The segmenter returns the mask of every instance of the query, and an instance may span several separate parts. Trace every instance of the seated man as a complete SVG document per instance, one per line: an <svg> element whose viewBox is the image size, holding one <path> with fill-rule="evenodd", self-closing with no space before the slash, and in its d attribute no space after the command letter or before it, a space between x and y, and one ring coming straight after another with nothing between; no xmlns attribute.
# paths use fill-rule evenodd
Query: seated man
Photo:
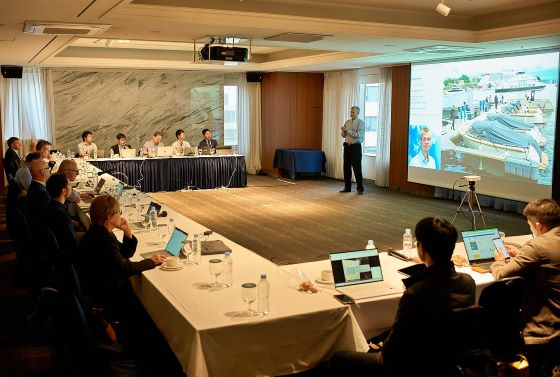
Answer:
<svg viewBox="0 0 560 377"><path fill-rule="evenodd" d="M51 198L46 189L46 182L50 175L50 169L46 161L40 160L35 160L30 163L29 168L32 177L32 181L28 189L25 202L25 216L30 226L32 233L34 228L38 225L50 202Z"/></svg>
<svg viewBox="0 0 560 377"><path fill-rule="evenodd" d="M26 157L23 165L17 170L14 178L15 182L19 185L21 189L27 191L31 183L32 179L31 173L29 169L29 166L32 161L41 159L41 154L38 152L29 152Z"/></svg>
<svg viewBox="0 0 560 377"><path fill-rule="evenodd" d="M51 156L50 152L52 147L52 145L49 141L40 139L37 143L36 146L36 150L41 154L41 158L45 161L47 162L51 160Z"/></svg>
<svg viewBox="0 0 560 377"><path fill-rule="evenodd" d="M552 375L551 368L555 365L560 365L560 207L553 199L541 199L530 202L523 211L534 238L523 245L520 250L508 245L508 251L512 257L507 265L500 250L494 253L495 262L491 266L493 276L497 279L514 276L520 276L526 279L528 284L526 288L522 303L522 313L525 318L525 326L523 334L527 349L531 376ZM543 367L548 374L543 373Z"/></svg>
<svg viewBox="0 0 560 377"><path fill-rule="evenodd" d="M203 138L200 142L198 146L198 148L208 147L212 148L216 148L218 143L215 139L212 139L212 132L208 129L204 129L202 132Z"/></svg>
<svg viewBox="0 0 560 377"><path fill-rule="evenodd" d="M117 144L116 144L110 147L114 155L117 155L122 156L121 150L124 149L131 149L131 145L127 144L126 143L126 136L122 133L118 133L116 137L117 139Z"/></svg>
<svg viewBox="0 0 560 377"><path fill-rule="evenodd" d="M8 182L14 178L16 172L20 167L21 163L21 159L19 155L19 152L21 145L19 138L15 137L10 137L7 141L8 148L5 153L4 162L4 168Z"/></svg>
<svg viewBox="0 0 560 377"><path fill-rule="evenodd" d="M164 143L161 140L163 136L162 132L156 131L153 135L152 140L146 142L143 147L146 151L151 148L153 148L157 150L158 147L164 147Z"/></svg>
<svg viewBox="0 0 560 377"><path fill-rule="evenodd" d="M352 375L389 376L449 376L452 365L453 348L449 346L455 337L460 336L460 332L452 327L453 309L467 307L475 303L475 282L469 275L456 272L451 259L457 238L457 230L447 221L439 218L427 217L418 222L415 229L418 255L427 267L424 271L402 280L407 288L401 299L394 323L379 353L364 353L344 351L336 353L331 361L331 366L340 376L347 375L347 371L352 371Z"/></svg>
<svg viewBox="0 0 560 377"><path fill-rule="evenodd" d="M179 154L183 155L184 153L185 148L189 148L190 147L190 143L186 140L185 132L181 129L180 129L176 131L176 136L177 140L176 141L172 143L172 146L174 151L178 151L178 155Z"/></svg>
<svg viewBox="0 0 560 377"><path fill-rule="evenodd" d="M46 181L46 187L47 191L52 198L45 213L43 223L48 225L58 241L61 255L51 255L52 262L57 266L61 263L68 264L72 263L77 251L77 240L75 236L74 226L70 217L67 212L66 204L65 203L72 191L71 183L64 174L58 173L53 175Z"/></svg>
<svg viewBox="0 0 560 377"><path fill-rule="evenodd" d="M81 201L81 197L91 197L90 193L79 194L77 191L72 189L70 195L66 200L67 210L75 225L79 231L84 231L88 229L90 224L90 221L87 215L85 215L78 205ZM69 159L67 159L62 161L57 172L64 174L68 179L71 185L75 182L77 177L79 174L79 170L76 161Z"/></svg>
<svg viewBox="0 0 560 377"><path fill-rule="evenodd" d="M78 144L79 156L82 157L88 157L92 158L94 157L97 150L97 147L95 143L93 143L93 134L89 131L83 131L82 136L83 142L82 142Z"/></svg>

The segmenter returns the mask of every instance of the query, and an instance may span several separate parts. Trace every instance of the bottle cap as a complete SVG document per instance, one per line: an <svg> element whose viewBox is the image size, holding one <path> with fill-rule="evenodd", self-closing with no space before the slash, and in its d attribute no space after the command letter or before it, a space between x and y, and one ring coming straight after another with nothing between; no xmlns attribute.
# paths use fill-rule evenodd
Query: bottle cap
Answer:
<svg viewBox="0 0 560 377"><path fill-rule="evenodd" d="M228 251L227 251L223 254L227 257L231 256L230 255L230 252Z"/></svg>
<svg viewBox="0 0 560 377"><path fill-rule="evenodd" d="M368 240L368 244L372 244L375 242L372 240Z"/></svg>
<svg viewBox="0 0 560 377"><path fill-rule="evenodd" d="M406 233L410 233L411 231L411 229L410 228L406 228L405 231Z"/></svg>
<svg viewBox="0 0 560 377"><path fill-rule="evenodd" d="M267 279L267 275L265 274L261 274L260 278L262 279L260 280L265 279L266 280Z"/></svg>

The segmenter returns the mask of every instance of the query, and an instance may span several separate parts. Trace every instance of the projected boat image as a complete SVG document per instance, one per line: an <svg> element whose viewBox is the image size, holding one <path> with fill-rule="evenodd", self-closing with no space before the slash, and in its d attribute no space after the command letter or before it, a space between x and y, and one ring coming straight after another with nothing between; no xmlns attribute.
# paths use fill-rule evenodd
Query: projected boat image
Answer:
<svg viewBox="0 0 560 377"><path fill-rule="evenodd" d="M521 91L531 91L542 90L546 85L540 81L539 77L535 77L524 72L518 72L513 76L496 83L495 88L494 87L496 93L510 92Z"/></svg>
<svg viewBox="0 0 560 377"><path fill-rule="evenodd" d="M532 181L538 180L539 172L548 168L548 156L540 150L547 143L546 138L542 136L539 130L536 126L518 120L507 114L491 112L480 116L469 122L465 122L458 127L457 132L450 135L443 140L442 150L469 155L496 162L503 162L503 173L525 178Z"/></svg>

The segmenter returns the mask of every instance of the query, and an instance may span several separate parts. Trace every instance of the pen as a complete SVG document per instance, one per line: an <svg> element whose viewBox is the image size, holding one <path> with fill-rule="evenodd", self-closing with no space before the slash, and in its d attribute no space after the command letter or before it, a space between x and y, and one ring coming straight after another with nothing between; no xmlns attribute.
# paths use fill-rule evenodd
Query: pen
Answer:
<svg viewBox="0 0 560 377"><path fill-rule="evenodd" d="M409 261L409 258L408 258L404 255L392 249L391 249L389 250L388 251L388 255L392 256L398 259L405 261Z"/></svg>

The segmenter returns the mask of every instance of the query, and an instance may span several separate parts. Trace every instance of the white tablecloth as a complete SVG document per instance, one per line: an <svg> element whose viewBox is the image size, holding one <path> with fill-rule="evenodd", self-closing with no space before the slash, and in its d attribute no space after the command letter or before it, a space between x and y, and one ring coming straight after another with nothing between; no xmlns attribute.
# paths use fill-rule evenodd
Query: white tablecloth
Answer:
<svg viewBox="0 0 560 377"><path fill-rule="evenodd" d="M220 239L233 250L234 271L233 275L234 285L228 288L208 289L203 285L213 281L208 269L208 260L212 257L204 256L199 266L185 266L181 271L164 271L159 268L147 271L131 279L135 292L166 339L189 377L212 376L271 376L291 373L308 369L329 358L332 353L338 350L367 350L366 341L349 307L339 303L328 294L307 294L295 290L294 280L286 271L254 253L214 233L209 239ZM271 313L265 316L248 318L240 315L247 307L241 298L241 284L247 282L258 282L261 273L266 273L271 284L270 301ZM162 249L162 244L156 242L158 234L142 230L134 232L140 242L134 260L139 260L141 252ZM202 232L206 229L168 208L163 207L175 221L176 226L191 234Z"/></svg>

